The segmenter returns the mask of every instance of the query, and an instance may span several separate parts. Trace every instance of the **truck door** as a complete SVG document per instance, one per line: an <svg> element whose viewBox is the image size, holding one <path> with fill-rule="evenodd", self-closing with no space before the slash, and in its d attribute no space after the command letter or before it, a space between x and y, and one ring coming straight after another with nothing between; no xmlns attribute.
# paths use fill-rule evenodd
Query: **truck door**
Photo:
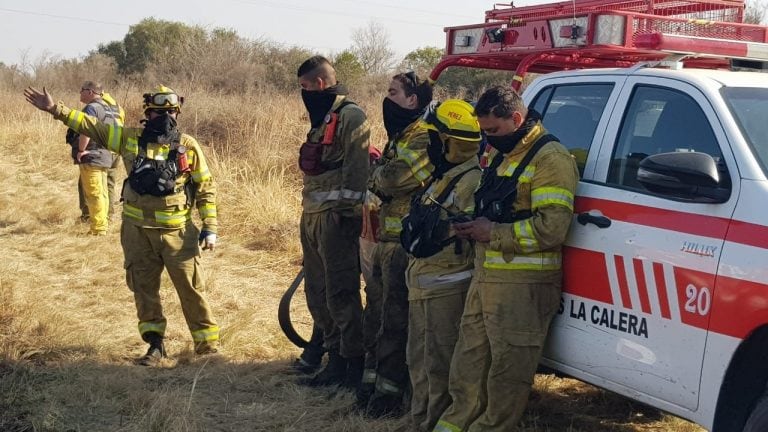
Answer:
<svg viewBox="0 0 768 432"><path fill-rule="evenodd" d="M594 160L594 172L580 183L572 227L566 249L564 294L560 312L553 324L552 333L545 356L557 368L615 391L659 404L694 411L697 407L702 364L717 267L729 221L734 209L737 195L734 191L727 202L720 204L699 203L647 191L637 180L638 163L647 156L659 153L696 151L710 154L720 166L722 181L731 187L730 174L719 143L727 142L714 110L701 90L683 81L658 77L630 76L622 88L615 108L611 113L599 151Z"/></svg>

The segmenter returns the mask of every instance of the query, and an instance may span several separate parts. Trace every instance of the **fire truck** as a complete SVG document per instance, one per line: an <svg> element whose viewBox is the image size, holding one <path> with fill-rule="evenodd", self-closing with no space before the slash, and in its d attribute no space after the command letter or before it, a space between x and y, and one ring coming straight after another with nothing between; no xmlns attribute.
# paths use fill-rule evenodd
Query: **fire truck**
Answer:
<svg viewBox="0 0 768 432"><path fill-rule="evenodd" d="M574 154L581 176L575 204L575 214L564 255L564 287L560 310L552 325L542 364L566 374L690 420L716 432L768 431L768 114L768 74L753 71L768 69L768 27L743 23L744 3L731 0L579 0L533 6L497 5L487 12L483 23L446 28L446 53L429 77L435 81L446 67L456 66L515 71L512 87L519 89L526 72L542 73L522 93L527 104L542 114L544 125Z"/></svg>

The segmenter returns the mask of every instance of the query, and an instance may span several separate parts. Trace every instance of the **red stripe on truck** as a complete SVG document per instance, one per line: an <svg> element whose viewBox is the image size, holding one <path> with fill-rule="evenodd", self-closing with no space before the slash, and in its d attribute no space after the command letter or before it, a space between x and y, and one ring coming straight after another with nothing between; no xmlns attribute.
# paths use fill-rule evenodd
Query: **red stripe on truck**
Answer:
<svg viewBox="0 0 768 432"><path fill-rule="evenodd" d="M605 257L603 253L583 249L574 247L566 246L564 248L565 256L563 265L565 278L564 281L564 292L578 296L613 305L613 301L605 261ZM567 275L580 275L577 277L567 277Z"/></svg>
<svg viewBox="0 0 768 432"><path fill-rule="evenodd" d="M650 207L627 203L601 199L581 197L576 197L575 212L580 213L598 209L608 219L696 235L720 239L724 239L728 230L729 219ZM768 227L760 227L767 237L768 235Z"/></svg>
<svg viewBox="0 0 768 432"><path fill-rule="evenodd" d="M715 291L715 299L711 312L710 331L743 339L754 329L768 322L768 285L724 276L717 276L717 287Z"/></svg>

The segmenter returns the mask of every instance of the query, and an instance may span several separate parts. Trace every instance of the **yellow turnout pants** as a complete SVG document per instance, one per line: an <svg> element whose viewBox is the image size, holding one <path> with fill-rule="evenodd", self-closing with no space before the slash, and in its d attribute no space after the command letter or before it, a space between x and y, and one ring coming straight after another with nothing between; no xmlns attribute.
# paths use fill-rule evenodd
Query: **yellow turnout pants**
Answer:
<svg viewBox="0 0 768 432"><path fill-rule="evenodd" d="M155 332L163 337L166 327L166 319L163 314L159 293L163 268L167 270L179 297L183 313L188 327L191 332L196 352L205 352L218 346L219 330L203 293L205 286L200 267L198 239L199 231L191 221L181 229L146 228L123 221L121 232L121 241L124 253L127 285L133 293L137 310L139 331L144 339L147 332Z"/></svg>
<svg viewBox="0 0 768 432"><path fill-rule="evenodd" d="M88 209L90 226L90 234L99 235L106 234L108 226L108 215L109 203L107 183L107 168L98 167L87 164L80 164L80 182Z"/></svg>

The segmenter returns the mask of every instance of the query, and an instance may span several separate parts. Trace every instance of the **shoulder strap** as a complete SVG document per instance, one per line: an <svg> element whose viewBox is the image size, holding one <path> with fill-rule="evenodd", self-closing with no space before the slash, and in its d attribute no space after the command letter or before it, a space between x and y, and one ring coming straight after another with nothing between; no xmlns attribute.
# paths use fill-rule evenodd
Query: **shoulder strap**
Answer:
<svg viewBox="0 0 768 432"><path fill-rule="evenodd" d="M441 205L456 185L464 175L473 170L479 170L479 167L475 166L464 171L460 173L450 180L450 181L444 190L440 193L436 199Z"/></svg>
<svg viewBox="0 0 768 432"><path fill-rule="evenodd" d="M538 138L531 148L526 154L520 162L510 177L513 182L516 183L522 173L529 164L533 158L543 146L549 142L557 140L555 136L551 134L547 134Z"/></svg>
<svg viewBox="0 0 768 432"><path fill-rule="evenodd" d="M340 111L345 107L349 105L355 105L355 103L351 101L345 100L341 102L339 106L329 114L325 118L326 127L321 140L321 144L326 145L333 144L336 133L336 128L338 123L338 119ZM338 167L328 168L329 169L336 169L342 165L338 163Z"/></svg>
<svg viewBox="0 0 768 432"><path fill-rule="evenodd" d="M345 107L349 105L356 105L355 102L345 99L340 104L333 112L337 114Z"/></svg>

